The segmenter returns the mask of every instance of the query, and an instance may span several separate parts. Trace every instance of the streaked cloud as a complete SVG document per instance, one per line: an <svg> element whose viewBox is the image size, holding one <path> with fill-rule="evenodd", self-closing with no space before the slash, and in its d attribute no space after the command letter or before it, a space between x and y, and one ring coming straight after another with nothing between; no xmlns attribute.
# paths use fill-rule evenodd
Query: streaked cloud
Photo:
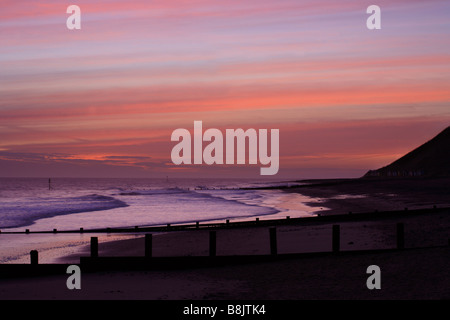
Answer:
<svg viewBox="0 0 450 320"><path fill-rule="evenodd" d="M326 169L352 167L362 171L393 160L407 148L414 147L449 124L450 80L449 1L377 1L382 10L382 30L370 31L365 27L367 5L356 0L340 1L323 0L317 1L288 0L232 1L76 1L82 10L82 30L73 32L65 28L67 4L60 1L15 1L5 0L0 14L0 150L24 155L69 154L80 161L92 160L97 164L121 163L138 167L141 157L162 163L170 162L170 132L179 127L191 128L193 120L202 120L210 127L263 127L280 129L283 148L280 163L293 172L313 165ZM394 139L383 132L401 135L402 139ZM155 166L163 175L168 166ZM328 135L334 135L333 144L326 143ZM169 170L190 170L177 167Z"/></svg>

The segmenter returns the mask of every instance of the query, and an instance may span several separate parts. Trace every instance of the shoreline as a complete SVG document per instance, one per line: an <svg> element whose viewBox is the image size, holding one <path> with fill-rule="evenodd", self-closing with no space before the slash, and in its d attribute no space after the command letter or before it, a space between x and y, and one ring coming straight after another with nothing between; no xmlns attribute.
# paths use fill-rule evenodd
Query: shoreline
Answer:
<svg viewBox="0 0 450 320"><path fill-rule="evenodd" d="M442 207L446 207L450 206L450 177L431 177L427 178L383 178L333 179L309 180L303 180L304 185L287 188L282 188L286 192L300 193L307 196L324 199L323 205L329 208L328 214L344 214L350 212L392 211L397 210L430 208L434 206ZM307 204L317 208L317 204L311 202Z"/></svg>
<svg viewBox="0 0 450 320"><path fill-rule="evenodd" d="M423 188L419 188L421 195L414 193L405 193L404 180L386 180L345 179L322 180L308 180L302 181L305 185L290 187L273 187L282 193L279 199L283 199L277 205L284 210L274 214L239 218L230 218L230 222L243 221L253 222L256 217L262 222L270 221L277 218L284 219L291 213L300 212L299 216L312 217L311 213L302 216L301 212L307 212L313 208L317 209L314 214L325 217L339 215L345 215L350 212L354 214L368 214L378 211L401 211L408 207L413 209L431 208L436 203L440 205L448 203L450 208L450 199L446 203L448 196L443 198L439 195L439 201L429 201L430 193L423 193ZM69 233L65 244L61 243L59 248L52 246L45 248L41 259L43 263L57 263L64 260L68 261L67 257L73 257L69 260L75 264L74 255L88 252L90 233L85 233L83 240L71 240L74 236ZM115 233L115 228L111 228L111 234L100 233L100 242L125 241L116 238L133 239L143 237L141 232L134 233L131 227L126 233ZM29 263L29 254L23 254L22 258L9 263ZM439 189L446 185L450 187L449 179L440 179ZM225 220L213 220L202 223L223 223ZM398 197L392 196L393 192L404 192ZM163 236L164 230L158 230L157 237ZM406 191L411 192L415 187L408 186ZM416 179L417 183L423 184L424 179ZM427 184L435 183L435 179L430 179ZM64 240L63 232L57 234ZM306 199L314 199L314 201L302 202ZM368 219L373 219L373 213L371 217L367 216ZM420 202L421 206L413 205ZM49 231L47 237L52 237ZM30 247L30 250L39 249ZM383 185L388 184L389 188Z"/></svg>
<svg viewBox="0 0 450 320"><path fill-rule="evenodd" d="M84 288L78 292L72 292L63 287L68 275L43 276L31 278L0 279L0 299L107 299L161 299L166 300L189 299L262 299L266 300L293 299L450 299L450 279L448 275L450 215L450 209L440 209L449 199L445 192L448 180L443 181L436 187L445 191L431 196L425 185L434 183L429 179L421 188L420 183L402 185L401 181L391 182L388 187L381 182L354 181L348 182L322 181L313 185L282 189L288 196L297 192L313 198L321 195L329 200L308 204L331 209L321 212L321 217L293 219L288 223L276 225L278 254L329 252L332 248L332 224L340 224L340 249L343 254L292 258L280 261L259 262L225 266L186 268L175 270L125 270L83 273ZM269 222L261 220L261 225L217 229L217 256L270 255ZM210 229L206 229L154 233L152 249L153 257L181 257L208 256L209 244L208 240ZM99 240L99 256L110 257L145 256L145 243L143 234L133 239L110 241ZM370 291L364 286L367 278L366 267L373 264L379 265L383 273L383 290ZM396 248L396 225L399 221L404 224L405 250L378 252L380 250ZM81 256L89 256L89 246L84 246L80 251L57 259L57 263L78 263ZM378 204L378 213L374 214L374 204ZM362 191L373 196L361 197ZM433 205L437 206L438 210L432 210ZM394 189L398 197L392 196ZM383 209L390 212L383 215Z"/></svg>

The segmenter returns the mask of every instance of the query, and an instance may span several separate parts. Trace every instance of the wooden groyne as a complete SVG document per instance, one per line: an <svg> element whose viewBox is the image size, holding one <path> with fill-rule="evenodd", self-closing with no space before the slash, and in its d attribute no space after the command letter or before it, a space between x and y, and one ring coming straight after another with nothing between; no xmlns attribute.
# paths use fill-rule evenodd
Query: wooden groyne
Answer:
<svg viewBox="0 0 450 320"><path fill-rule="evenodd" d="M90 239L90 256L81 256L79 264L83 271L120 270L166 270L192 268L214 267L235 264L257 263L293 259L332 255L354 255L409 250L417 250L429 248L431 246L418 248L405 247L405 225L401 218L411 217L422 214L445 214L450 212L450 208L438 208L434 207L428 209L408 210L354 214L323 216L307 218L291 218L267 220L255 219L251 221L246 221L206 223L197 222L188 224L126 228L110 228L81 231L94 233L109 232L142 232L145 236L143 256L102 256L99 252L98 237L93 235ZM400 218L389 222L395 234L390 247L382 249L348 250L342 250L341 243L341 233L343 226L338 222L359 221L373 221L389 218ZM329 250L317 252L279 253L277 234L278 226L295 225L310 225L312 224L324 224L330 227L331 238L330 236ZM155 232L182 231L194 231L203 230L209 233L207 254L194 256L178 256L162 257L154 256L154 245L153 236ZM217 249L217 230L222 229L252 227L267 229L267 240L262 241L262 246L269 250L267 254L255 254L219 255ZM65 273L68 264L40 264L38 250L30 250L30 264L0 264L0 277L18 277ZM3 232L0 237L5 237L9 234L15 234L19 232ZM52 230L48 232L77 232L76 230L68 231ZM33 233L28 230L22 233ZM447 243L450 247L450 237Z"/></svg>

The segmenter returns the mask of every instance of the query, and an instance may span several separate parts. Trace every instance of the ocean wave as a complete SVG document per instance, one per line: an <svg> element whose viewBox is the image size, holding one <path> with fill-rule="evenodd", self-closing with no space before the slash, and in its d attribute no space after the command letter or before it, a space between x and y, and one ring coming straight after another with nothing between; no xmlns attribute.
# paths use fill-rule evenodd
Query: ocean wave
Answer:
<svg viewBox="0 0 450 320"><path fill-rule="evenodd" d="M58 197L36 198L17 199L2 203L0 210L0 228L6 228L21 227L31 225L37 220L61 215L65 215L84 212L89 212L105 210L129 206L125 202L110 196L95 194L86 195L71 197Z"/></svg>
<svg viewBox="0 0 450 320"><path fill-rule="evenodd" d="M196 221L206 221L211 220L240 218L275 214L280 211L272 206L264 205L263 198L258 191L253 191L234 189L207 189L185 188L183 189L136 190L125 191L124 189L120 194L126 202L130 204L130 215L127 217L136 217L142 213L141 218L136 224L142 224L142 220L145 219L144 225L162 224L169 223L184 223Z"/></svg>
<svg viewBox="0 0 450 320"><path fill-rule="evenodd" d="M174 180L169 183L165 181L141 180L108 180L96 179L80 180L69 179L55 182L55 188L51 191L42 191L41 184L30 189L30 181L15 181L21 187L13 189L11 181L0 196L0 228L12 229L30 225L40 230L50 230L54 228L61 230L69 230L81 223L85 229L93 228L150 225L224 219L233 219L276 214L280 212L273 199L278 197L273 190L246 189L251 183L227 181ZM102 211L92 215L92 211Z"/></svg>
<svg viewBox="0 0 450 320"><path fill-rule="evenodd" d="M118 195L123 196L140 196L159 195L174 194L185 193L189 192L189 189L175 188L169 188L165 189L152 189L148 190L128 191L123 191L119 193L118 194Z"/></svg>

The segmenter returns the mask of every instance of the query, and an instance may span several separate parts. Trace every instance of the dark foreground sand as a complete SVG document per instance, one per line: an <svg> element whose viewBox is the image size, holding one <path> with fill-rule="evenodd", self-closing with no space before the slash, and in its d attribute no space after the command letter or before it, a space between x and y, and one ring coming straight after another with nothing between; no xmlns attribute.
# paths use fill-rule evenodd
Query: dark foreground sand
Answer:
<svg viewBox="0 0 450 320"><path fill-rule="evenodd" d="M68 290L66 286L67 274L28 278L0 279L0 299L153 299L176 300L180 299L283 300L310 299L450 299L450 245L450 210L413 215L384 218L339 222L341 229L341 254L295 258L281 261L265 262L209 268L205 267L173 270L123 271L82 272L82 290ZM389 188L382 192L373 192L369 187L365 188L366 194L372 192L373 196L364 198L357 197L345 198L338 196L362 190L360 186L345 186L340 189L333 184L304 192L309 195L316 193L328 194L328 206L333 208L331 214L344 210L370 207L384 197L381 210L402 208L406 204L419 207L428 207L430 200L426 192L418 187L413 191L408 188L402 195L398 188L396 197ZM335 222L277 226L278 244L278 253L326 252L331 250L331 227ZM237 255L266 254L270 252L268 227L250 227L245 228L217 230L217 255ZM187 256L208 255L208 230L162 233L153 237L153 256ZM144 256L144 238L99 243L100 256ZM378 265L381 270L381 290L369 290L365 284L369 275L365 272L370 265ZM364 250L396 248L396 225L399 221L405 224L405 250L383 251L358 251ZM60 263L76 263L81 255L88 255L88 247L75 256L62 257ZM445 204L448 196L445 192L431 200L441 206ZM295 193L300 190L288 190Z"/></svg>
<svg viewBox="0 0 450 320"><path fill-rule="evenodd" d="M82 274L81 290L68 290L65 284L67 277L63 275L24 279L12 279L0 281L0 299L194 299L218 299L245 300L260 299L264 300L323 299L450 299L449 263L450 259L450 247L439 248L411 250L378 254L372 253L298 259L276 262L212 268L203 268L188 270L166 271L129 271L88 273ZM381 269L381 290L369 290L366 286L367 266L377 264Z"/></svg>
<svg viewBox="0 0 450 320"><path fill-rule="evenodd" d="M107 271L92 273L82 273L82 290L72 291L66 288L67 274L34 278L0 279L0 299L214 299L261 299L265 300L326 299L450 299L450 248L447 242L449 213L430 216L419 216L409 219L402 219L405 224L405 250L382 252L365 251L351 254L352 250L387 248L395 248L395 231L396 218L373 222L352 222L340 223L342 254L299 258L280 261L207 268L149 271ZM279 253L322 251L331 251L331 225L312 225L308 226L277 226ZM269 253L268 235L267 228L247 228L243 229L217 230L217 255L240 254L260 254ZM169 233L154 237L154 256L187 255L208 255L208 234L206 230ZM100 244L100 256L143 255L143 239L133 239ZM366 287L367 269L371 265L378 265L381 269L382 290L370 290ZM433 221L425 228L423 220Z"/></svg>

